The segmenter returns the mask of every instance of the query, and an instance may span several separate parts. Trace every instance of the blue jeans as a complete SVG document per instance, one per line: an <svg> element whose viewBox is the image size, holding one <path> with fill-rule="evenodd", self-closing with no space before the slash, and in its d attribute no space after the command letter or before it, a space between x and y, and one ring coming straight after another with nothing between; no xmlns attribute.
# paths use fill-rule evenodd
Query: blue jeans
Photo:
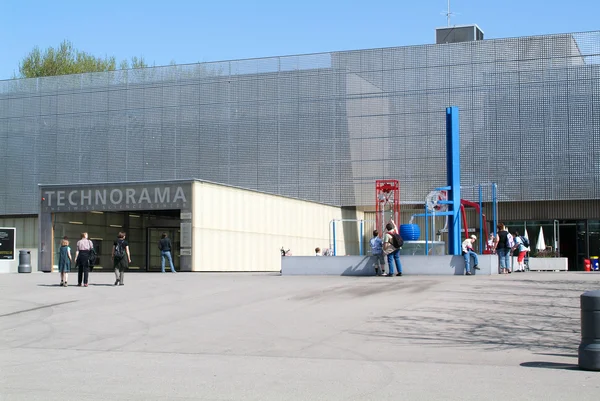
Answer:
<svg viewBox="0 0 600 401"><path fill-rule="evenodd" d="M470 272L470 260L471 256L473 257L474 261L474 265L477 266L478 264L478 258L477 254L473 251L471 250L467 250L469 251L463 254L465 262L465 268L466 272Z"/></svg>
<svg viewBox="0 0 600 401"><path fill-rule="evenodd" d="M497 251L499 262L500 269L509 269L510 267L510 249L503 248L501 249L497 249Z"/></svg>
<svg viewBox="0 0 600 401"><path fill-rule="evenodd" d="M396 250L387 255L388 267L390 276L391 275L393 275L394 271L394 262L395 260L396 268L398 273L402 273L402 269L400 261L399 253L399 249Z"/></svg>
<svg viewBox="0 0 600 401"><path fill-rule="evenodd" d="M161 251L161 270L163 274L165 271L165 257L168 258L171 270L171 272L175 272L175 271L172 259L171 252L169 251Z"/></svg>

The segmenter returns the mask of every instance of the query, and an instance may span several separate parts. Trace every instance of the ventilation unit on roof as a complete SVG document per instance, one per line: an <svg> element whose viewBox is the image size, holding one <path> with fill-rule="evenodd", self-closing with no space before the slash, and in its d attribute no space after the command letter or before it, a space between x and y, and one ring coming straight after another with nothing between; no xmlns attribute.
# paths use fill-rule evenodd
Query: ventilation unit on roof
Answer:
<svg viewBox="0 0 600 401"><path fill-rule="evenodd" d="M482 30L476 25L467 25L465 26L460 26L437 28L436 31L436 44L455 43L482 40L484 39L484 34Z"/></svg>

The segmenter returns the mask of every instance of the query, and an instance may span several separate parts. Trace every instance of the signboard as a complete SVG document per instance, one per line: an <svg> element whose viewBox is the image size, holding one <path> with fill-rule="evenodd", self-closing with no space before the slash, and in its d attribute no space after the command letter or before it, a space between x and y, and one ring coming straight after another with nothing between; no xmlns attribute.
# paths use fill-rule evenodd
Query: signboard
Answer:
<svg viewBox="0 0 600 401"><path fill-rule="evenodd" d="M0 261L7 260L15 260L16 256L16 228L10 228L0 227Z"/></svg>
<svg viewBox="0 0 600 401"><path fill-rule="evenodd" d="M176 184L164 183L157 184L130 184L77 186L73 187L49 186L41 188L42 212L67 212L144 210L187 209L191 208L191 183L180 183Z"/></svg>
<svg viewBox="0 0 600 401"><path fill-rule="evenodd" d="M180 244L181 248L188 248L192 247L192 223L182 223L184 222L180 223Z"/></svg>

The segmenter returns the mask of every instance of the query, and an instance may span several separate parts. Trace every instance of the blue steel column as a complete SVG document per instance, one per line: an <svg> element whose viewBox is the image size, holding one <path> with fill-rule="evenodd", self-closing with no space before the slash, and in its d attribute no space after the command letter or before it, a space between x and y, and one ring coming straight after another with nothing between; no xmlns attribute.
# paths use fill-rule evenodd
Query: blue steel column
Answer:
<svg viewBox="0 0 600 401"><path fill-rule="evenodd" d="M360 223L360 237L359 248L359 252L360 256L363 256L363 239L364 233L363 235L364 225L364 220L361 220Z"/></svg>
<svg viewBox="0 0 600 401"><path fill-rule="evenodd" d="M336 222L334 219L333 224L333 256L337 256L337 252L336 235Z"/></svg>
<svg viewBox="0 0 600 401"><path fill-rule="evenodd" d="M461 198L460 187L460 143L459 120L459 112L457 107L448 107L446 110L446 143L447 179L447 183L450 188L448 192L448 200L452 202L449 206L450 213L449 218L448 244L449 253L453 255L461 255L461 235L460 212L460 202Z"/></svg>
<svg viewBox="0 0 600 401"><path fill-rule="evenodd" d="M484 222L483 221L483 216L482 187L480 183L478 192L479 198L479 223L480 227L479 232L480 239L479 244L479 253L482 254L483 250L483 244L485 240L486 244L488 239L483 237L484 230L483 227ZM487 224L487 222L484 223Z"/></svg>
<svg viewBox="0 0 600 401"><path fill-rule="evenodd" d="M497 205L497 184L493 182L492 187L492 199L493 219L493 230L494 236L497 235Z"/></svg>
<svg viewBox="0 0 600 401"><path fill-rule="evenodd" d="M428 228L429 224L428 219L428 211L427 206L426 204L424 208L425 210L425 251L425 255L428 255L429 254L428 245L428 236L429 232Z"/></svg>

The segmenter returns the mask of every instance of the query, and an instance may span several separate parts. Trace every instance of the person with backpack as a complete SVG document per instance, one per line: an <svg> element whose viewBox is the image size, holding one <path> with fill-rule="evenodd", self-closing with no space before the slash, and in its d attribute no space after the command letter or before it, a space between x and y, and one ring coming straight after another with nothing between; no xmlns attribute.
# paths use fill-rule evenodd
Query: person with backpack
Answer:
<svg viewBox="0 0 600 401"><path fill-rule="evenodd" d="M497 228L498 232L495 239L495 250L498 256L499 264L500 274L510 274L510 257L511 249L508 228L502 223L498 223Z"/></svg>
<svg viewBox="0 0 600 401"><path fill-rule="evenodd" d="M90 258L93 253L94 255L94 247L92 241L88 239L88 233L84 231L81 235L81 239L77 242L76 249L76 256L75 254L76 265L78 268L78 286L82 286L82 282L84 287L88 287L88 283L90 263Z"/></svg>
<svg viewBox="0 0 600 401"><path fill-rule="evenodd" d="M525 272L525 265L524 260L530 244L528 239L522 236L520 236L518 230L515 233L515 246L514 248L517 253L517 260L518 266L515 272Z"/></svg>
<svg viewBox="0 0 600 401"><path fill-rule="evenodd" d="M173 263L172 259L171 252L172 247L170 239L168 237L166 232L163 232L160 240L158 246L161 252L161 272L165 274L165 258L167 258L169 262L171 271L172 273L176 273Z"/></svg>
<svg viewBox="0 0 600 401"><path fill-rule="evenodd" d="M393 219L390 219L390 222L386 224L386 229L387 231L384 236L383 243L383 252L387 255L388 267L389 271L387 275L389 277L394 276L394 261L395 263L397 272L395 276L402 276L402 269L400 261L399 253L403 243L403 239L398 233L397 228Z"/></svg>
<svg viewBox="0 0 600 401"><path fill-rule="evenodd" d="M385 272L385 262L383 250L383 240L379 236L378 230L373 230L373 237L370 241L371 250L374 261L375 271L376 275L379 276L383 275Z"/></svg>
<svg viewBox="0 0 600 401"><path fill-rule="evenodd" d="M126 236L125 232L119 232L117 239L114 241L113 245L111 259L112 257L116 280L114 285L124 285L124 272L125 270L131 262L131 257L128 242L125 240Z"/></svg>
<svg viewBox="0 0 600 401"><path fill-rule="evenodd" d="M470 268L470 260L472 256L474 260L474 264L473 268L476 270L481 270L478 266L478 257L474 250L473 245L477 238L474 234L469 237L462 242L462 254L464 258L465 262L465 267L466 275L472 275Z"/></svg>

